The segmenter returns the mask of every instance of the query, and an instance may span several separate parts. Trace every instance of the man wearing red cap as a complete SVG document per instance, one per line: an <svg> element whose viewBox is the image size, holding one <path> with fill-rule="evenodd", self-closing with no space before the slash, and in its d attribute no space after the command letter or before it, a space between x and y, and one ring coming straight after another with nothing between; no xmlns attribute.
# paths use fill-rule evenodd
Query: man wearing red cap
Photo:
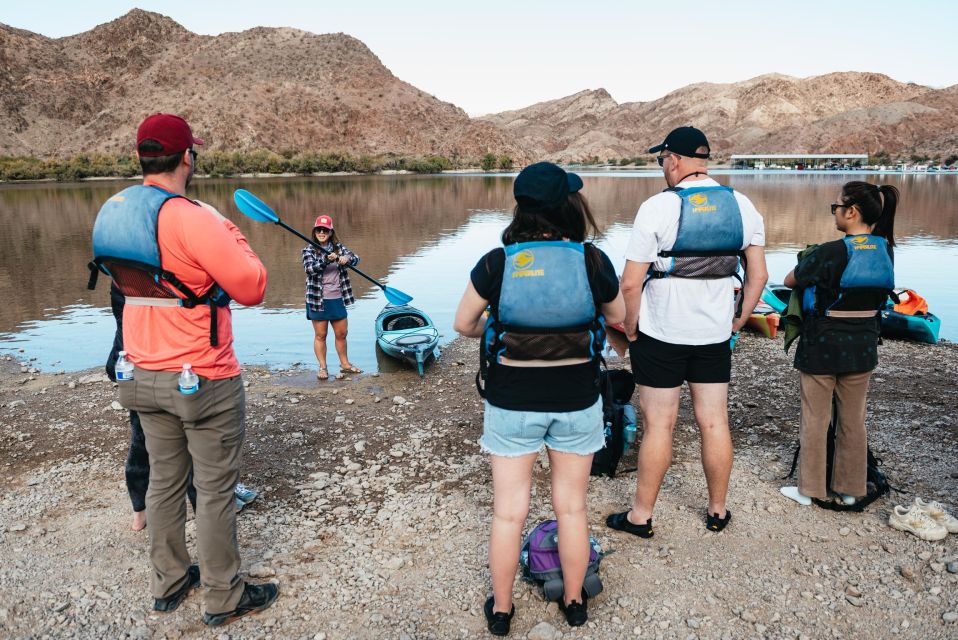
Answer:
<svg viewBox="0 0 958 640"><path fill-rule="evenodd" d="M129 360L135 365L132 378L119 381L120 400L126 408L139 412L151 465L146 503L156 611L173 611L200 581L207 587L205 624L219 625L270 606L279 594L275 584L249 585L239 579L240 558L236 537L234 498L245 428L245 396L239 363L234 352L229 300L252 306L263 301L267 279L266 270L237 227L210 206L190 201L184 194L195 172L195 145L202 145L185 120L172 114L152 114L141 123L137 133L137 150L144 176L143 185L132 186L109 199L99 212L93 233L94 265L109 275L127 300L123 313L123 339ZM192 465L197 493L196 517L199 566L191 565L185 539L185 494L188 472ZM199 377L198 386L189 382L187 368Z"/></svg>

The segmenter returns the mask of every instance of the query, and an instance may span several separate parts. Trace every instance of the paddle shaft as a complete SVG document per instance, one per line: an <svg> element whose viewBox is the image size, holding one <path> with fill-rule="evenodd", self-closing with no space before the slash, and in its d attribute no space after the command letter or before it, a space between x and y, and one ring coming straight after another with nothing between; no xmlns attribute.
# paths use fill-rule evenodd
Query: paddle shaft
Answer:
<svg viewBox="0 0 958 640"><path fill-rule="evenodd" d="M314 240L304 235L294 228L286 224L281 220L277 219L275 224L279 225L305 241L321 252L324 256L332 253L322 248L320 244ZM376 280L362 271L355 267L350 265L344 265L367 280L386 291L386 286Z"/></svg>

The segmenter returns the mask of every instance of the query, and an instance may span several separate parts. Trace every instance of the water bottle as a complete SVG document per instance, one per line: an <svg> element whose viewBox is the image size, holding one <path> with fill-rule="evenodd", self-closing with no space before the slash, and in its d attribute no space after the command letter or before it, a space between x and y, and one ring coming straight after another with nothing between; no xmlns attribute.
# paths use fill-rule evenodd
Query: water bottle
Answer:
<svg viewBox="0 0 958 640"><path fill-rule="evenodd" d="M199 389L199 381L198 377L192 369L191 364L188 363L183 365L182 372L179 378L178 387L180 392L184 394L193 394Z"/></svg>
<svg viewBox="0 0 958 640"><path fill-rule="evenodd" d="M637 422L635 410L631 404L626 404L624 407L624 423L625 423L623 436L624 444L624 451L627 451L635 442L637 435Z"/></svg>
<svg viewBox="0 0 958 640"><path fill-rule="evenodd" d="M731 337L729 342L730 346L730 351L734 350L735 345L739 337L739 332L731 333Z"/></svg>
<svg viewBox="0 0 958 640"><path fill-rule="evenodd" d="M117 381L126 381L133 380L134 376L134 367L133 363L126 359L126 351L120 351L118 359L115 364L115 377Z"/></svg>

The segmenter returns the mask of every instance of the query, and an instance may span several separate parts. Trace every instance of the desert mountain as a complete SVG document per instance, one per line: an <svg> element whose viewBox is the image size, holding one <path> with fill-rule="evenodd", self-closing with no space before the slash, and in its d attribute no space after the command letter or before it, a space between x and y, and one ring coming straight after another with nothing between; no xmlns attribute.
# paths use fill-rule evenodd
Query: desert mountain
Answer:
<svg viewBox="0 0 958 640"><path fill-rule="evenodd" d="M541 159L572 161L594 156L604 159L640 156L673 127L691 123L706 131L718 156L752 152L887 152L895 155L922 154L945 157L958 152L958 85L943 90L897 81L881 74L847 72L802 79L772 74L730 84L699 83L682 88L650 102L618 103L602 88L520 109L472 119L459 107L441 101L396 78L363 43L345 34L318 35L290 28L258 28L215 36L196 35L162 14L135 10L118 19L77 35L55 39L0 24L0 155L67 156L86 151L129 152L137 123L149 112L168 111L184 114L207 144L206 149L345 152L353 154L431 154L474 159L488 152L511 155L518 162Z"/></svg>
<svg viewBox="0 0 958 640"><path fill-rule="evenodd" d="M183 114L207 144L205 149L244 150L251 149L337 151L359 154L436 154L477 158L488 151L511 154L520 161L525 156L491 123L470 119L462 109L437 99L396 78L362 42L343 34L317 35L290 28L259 28L212 37L193 34L166 16L135 9L119 19L74 36L56 39L0 25L0 155L64 156L86 151L126 152L132 149L135 127L146 114L160 110Z"/></svg>
<svg viewBox="0 0 958 640"><path fill-rule="evenodd" d="M714 151L725 157L733 153L768 152L800 153L831 152L857 152L903 154L915 152L944 156L958 152L958 85L940 91L911 83L901 83L878 73L843 72L802 79L774 74L730 84L699 83L679 89L653 101L617 104L605 90L585 91L564 98L481 118L506 130L535 155L568 161L597 155L600 159L639 156L675 127L691 123L707 132Z"/></svg>

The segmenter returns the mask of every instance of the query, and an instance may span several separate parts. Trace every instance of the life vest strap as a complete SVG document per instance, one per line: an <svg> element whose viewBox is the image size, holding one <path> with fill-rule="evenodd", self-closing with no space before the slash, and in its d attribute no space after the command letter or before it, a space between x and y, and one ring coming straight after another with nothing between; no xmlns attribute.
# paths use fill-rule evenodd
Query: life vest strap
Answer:
<svg viewBox="0 0 958 640"><path fill-rule="evenodd" d="M158 298L150 297L128 296L125 299L127 305L138 306L163 307L177 307L184 306L179 298Z"/></svg>
<svg viewBox="0 0 958 640"><path fill-rule="evenodd" d="M880 312L877 310L873 311L869 310L853 311L849 310L847 311L837 310L827 310L824 316L838 318L869 318L877 316Z"/></svg>
<svg viewBox="0 0 958 640"><path fill-rule="evenodd" d="M95 290L97 282L98 282L99 268L96 264L97 263L90 261L87 266L90 271L90 276L88 281L87 290Z"/></svg>

